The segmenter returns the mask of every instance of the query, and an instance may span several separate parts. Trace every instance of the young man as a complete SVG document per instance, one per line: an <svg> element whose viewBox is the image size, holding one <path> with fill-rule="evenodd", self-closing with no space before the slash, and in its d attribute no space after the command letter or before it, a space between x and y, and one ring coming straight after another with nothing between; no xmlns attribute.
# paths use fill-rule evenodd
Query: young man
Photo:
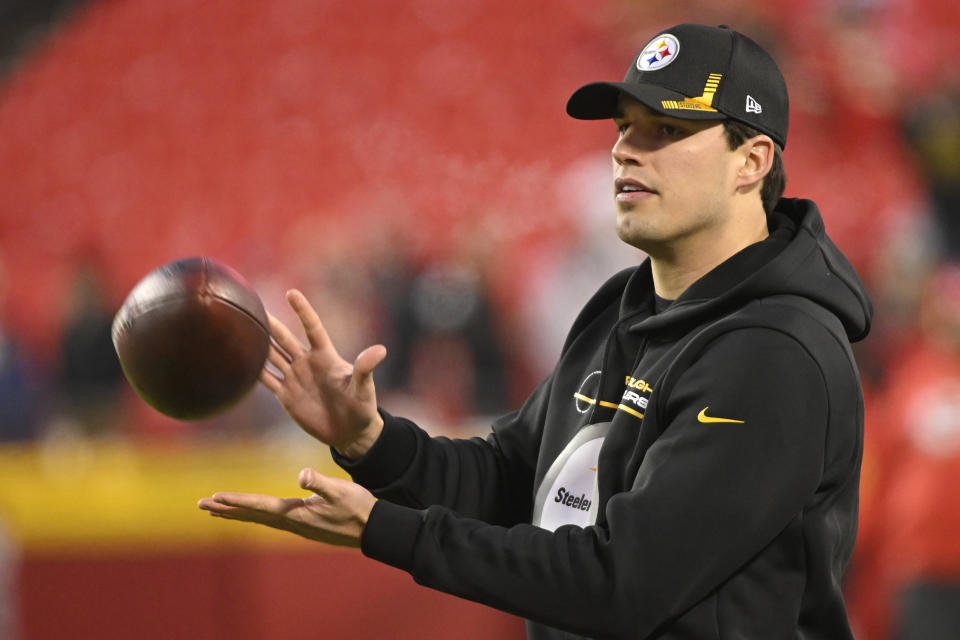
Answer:
<svg viewBox="0 0 960 640"><path fill-rule="evenodd" d="M678 24L653 38L633 61L623 83L592 83L573 93L566 110L577 119L614 118L620 132L612 153L618 236L650 255L643 264L613 276L588 302L574 323L554 371L518 411L498 420L486 440L431 438L409 421L378 411L371 372L385 356L384 346L370 347L351 365L337 355L316 314L298 291L288 295L310 341L307 347L274 318L270 327L278 344L261 379L303 429L334 448L334 456L358 484L303 470L299 485L317 494L305 500L223 492L199 503L213 515L265 524L329 543L359 546L367 556L410 572L419 583L527 617L529 638L851 638L839 585L854 544L863 424L861 390L848 342L866 336L872 309L857 275L826 235L818 211L810 201L784 199L780 150L786 142L788 100L781 73L769 55L745 36L723 27Z"/></svg>

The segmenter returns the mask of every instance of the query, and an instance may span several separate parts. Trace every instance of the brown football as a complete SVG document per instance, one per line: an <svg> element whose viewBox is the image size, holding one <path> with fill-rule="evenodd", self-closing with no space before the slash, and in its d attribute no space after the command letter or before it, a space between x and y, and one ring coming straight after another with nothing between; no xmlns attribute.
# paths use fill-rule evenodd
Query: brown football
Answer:
<svg viewBox="0 0 960 640"><path fill-rule="evenodd" d="M193 257L169 263L152 271L135 286L114 319L112 330L113 342L125 375L140 397L161 413L183 420L197 420L222 412L245 396L257 381L268 354L269 336L267 317L260 298L243 277L232 268L208 257Z"/></svg>

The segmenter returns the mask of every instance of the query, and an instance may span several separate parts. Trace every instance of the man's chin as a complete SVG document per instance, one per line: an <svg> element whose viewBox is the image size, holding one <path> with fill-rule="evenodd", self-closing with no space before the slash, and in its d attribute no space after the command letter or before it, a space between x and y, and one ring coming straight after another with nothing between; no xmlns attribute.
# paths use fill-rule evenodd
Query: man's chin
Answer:
<svg viewBox="0 0 960 640"><path fill-rule="evenodd" d="M639 232L637 228L628 224L617 223L617 234L620 240L629 245L641 250L646 251L646 247L649 243L649 239Z"/></svg>
<svg viewBox="0 0 960 640"><path fill-rule="evenodd" d="M649 255L657 253L657 248L660 247L664 239L658 236L649 225L638 224L639 221L635 218L620 212L617 217L617 225L616 229L619 239L623 242Z"/></svg>

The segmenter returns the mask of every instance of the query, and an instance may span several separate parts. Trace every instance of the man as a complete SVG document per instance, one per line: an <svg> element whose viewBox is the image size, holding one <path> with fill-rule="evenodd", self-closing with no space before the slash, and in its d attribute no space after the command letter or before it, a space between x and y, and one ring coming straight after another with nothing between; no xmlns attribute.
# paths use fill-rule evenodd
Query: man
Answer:
<svg viewBox="0 0 960 640"><path fill-rule="evenodd" d="M305 431L333 447L333 455L358 484L303 470L299 485L317 494L305 500L223 492L199 503L213 515L261 523L334 544L359 545L367 556L408 571L419 583L526 617L529 638L851 638L839 584L854 543L862 436L862 396L849 342L866 336L872 311L859 278L825 234L818 210L810 201L784 199L780 150L786 142L788 100L782 75L771 57L748 38L727 28L679 24L654 37L634 60L623 83L594 83L575 91L566 108L577 119L613 118L620 133L612 152L618 235L650 256L644 263L614 276L597 291L575 321L555 369L517 412L497 420L487 439L455 440L431 438L410 422L378 410L371 373L386 353L380 344L363 351L352 366L337 355L314 311L298 291L288 295L310 342L305 347L279 322L271 318L275 347L262 380Z"/></svg>

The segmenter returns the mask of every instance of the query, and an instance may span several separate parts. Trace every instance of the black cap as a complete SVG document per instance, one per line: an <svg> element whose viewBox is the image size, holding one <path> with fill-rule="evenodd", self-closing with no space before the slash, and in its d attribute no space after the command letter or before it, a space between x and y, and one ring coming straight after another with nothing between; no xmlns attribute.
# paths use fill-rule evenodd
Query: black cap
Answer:
<svg viewBox="0 0 960 640"><path fill-rule="evenodd" d="M656 112L682 119L705 120L730 118L744 123L768 135L781 146L785 147L789 117L788 93L782 73L773 58L753 40L725 26L716 27L694 24L679 24L658 34L636 56L622 82L596 82L581 87L570 98L566 107L568 115L580 119L605 119L617 116L620 93L631 96Z"/></svg>

